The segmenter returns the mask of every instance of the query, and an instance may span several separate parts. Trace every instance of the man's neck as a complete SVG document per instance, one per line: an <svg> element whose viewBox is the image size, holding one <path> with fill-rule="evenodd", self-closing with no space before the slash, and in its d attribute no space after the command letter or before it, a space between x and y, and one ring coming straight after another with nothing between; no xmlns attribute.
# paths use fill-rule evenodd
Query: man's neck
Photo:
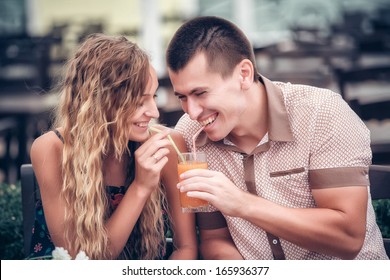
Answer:
<svg viewBox="0 0 390 280"><path fill-rule="evenodd" d="M243 125L239 129L235 129L228 135L227 139L233 143L239 148L248 154L252 152L263 138L268 130L268 111L267 98L264 86L260 83L256 83L254 88L249 94L249 107L245 114L242 117L243 121Z"/></svg>

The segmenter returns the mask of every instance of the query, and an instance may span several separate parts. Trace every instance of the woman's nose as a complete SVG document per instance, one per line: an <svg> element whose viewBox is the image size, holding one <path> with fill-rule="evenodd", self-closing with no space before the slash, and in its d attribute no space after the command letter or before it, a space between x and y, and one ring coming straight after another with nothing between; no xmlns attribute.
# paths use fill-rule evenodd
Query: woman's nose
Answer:
<svg viewBox="0 0 390 280"><path fill-rule="evenodd" d="M145 113L148 117L155 118L159 118L160 115L159 112L157 105L155 102L152 102L148 107Z"/></svg>

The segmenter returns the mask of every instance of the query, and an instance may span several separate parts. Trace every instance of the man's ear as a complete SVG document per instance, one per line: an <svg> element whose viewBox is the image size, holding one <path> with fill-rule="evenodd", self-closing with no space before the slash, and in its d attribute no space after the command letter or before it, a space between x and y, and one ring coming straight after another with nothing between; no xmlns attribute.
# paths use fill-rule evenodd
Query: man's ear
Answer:
<svg viewBox="0 0 390 280"><path fill-rule="evenodd" d="M241 85L241 89L245 90L246 89L247 89L253 84L254 70L252 62L248 59L243 59L239 64L239 72Z"/></svg>

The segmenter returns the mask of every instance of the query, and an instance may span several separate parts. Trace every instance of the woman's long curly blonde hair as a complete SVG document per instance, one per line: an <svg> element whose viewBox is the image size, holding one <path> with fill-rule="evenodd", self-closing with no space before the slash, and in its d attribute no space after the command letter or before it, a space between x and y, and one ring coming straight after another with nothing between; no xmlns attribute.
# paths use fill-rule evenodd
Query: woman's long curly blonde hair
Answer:
<svg viewBox="0 0 390 280"><path fill-rule="evenodd" d="M117 160L126 154L134 161L133 152L129 147L129 127L127 120L135 110L150 78L148 55L135 44L120 36L109 36L102 34L93 34L86 39L68 63L65 78L62 85L61 96L54 126L63 128L64 147L63 152L63 179L62 194L66 202L65 221L65 237L74 251L84 250L91 259L112 259L108 249L109 241L105 224L110 214L110 206L103 175L103 160L109 151L114 151ZM155 259L162 254L164 243L164 224L162 214L162 192L159 187L148 200L121 256L128 258L136 256L140 259ZM133 170L129 170L129 177L134 176L134 165Z"/></svg>

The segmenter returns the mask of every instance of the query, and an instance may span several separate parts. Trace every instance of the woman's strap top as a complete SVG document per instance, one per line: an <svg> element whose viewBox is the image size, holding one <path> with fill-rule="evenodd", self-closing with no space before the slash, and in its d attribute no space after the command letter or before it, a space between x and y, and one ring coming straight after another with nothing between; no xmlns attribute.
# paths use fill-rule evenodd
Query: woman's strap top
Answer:
<svg viewBox="0 0 390 280"><path fill-rule="evenodd" d="M54 131L54 132L63 143L64 143L64 140L62 136L58 130L56 129L52 131Z"/></svg>

